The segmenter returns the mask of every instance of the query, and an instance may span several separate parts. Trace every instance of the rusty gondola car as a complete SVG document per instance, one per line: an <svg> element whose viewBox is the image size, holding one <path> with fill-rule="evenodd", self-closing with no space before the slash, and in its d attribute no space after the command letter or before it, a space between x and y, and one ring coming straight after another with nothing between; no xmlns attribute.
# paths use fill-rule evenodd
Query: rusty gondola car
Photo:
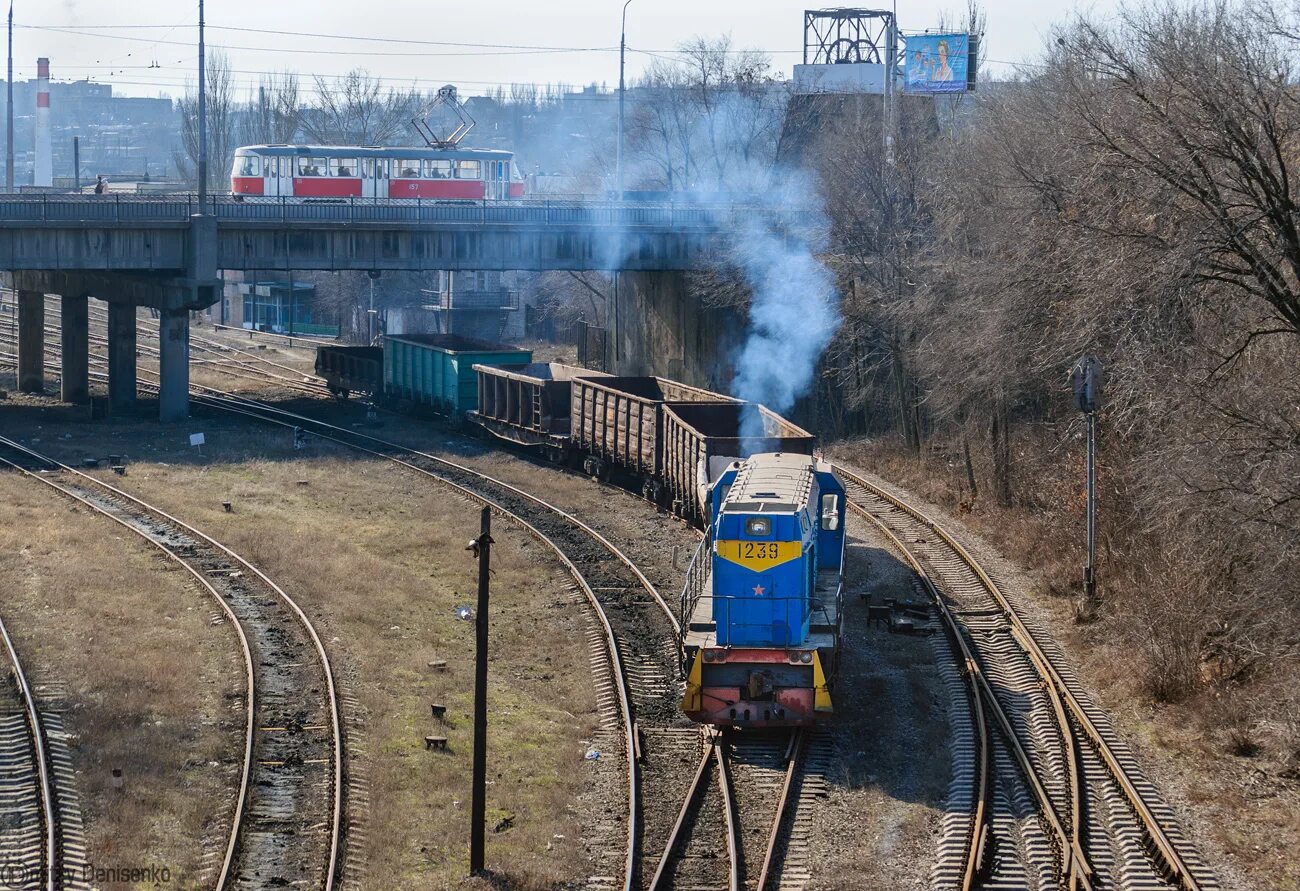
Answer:
<svg viewBox="0 0 1300 891"><path fill-rule="evenodd" d="M710 488L726 466L736 459L745 459L759 453L813 454L816 437L760 404L739 401L724 403L673 403L665 406L663 425L663 465L661 474L666 490L663 494L677 514L702 526L707 525L710 515Z"/></svg>
<svg viewBox="0 0 1300 891"><path fill-rule="evenodd" d="M575 378L609 378L607 374L561 363L536 362L531 364L499 365L476 364L473 368L478 381L478 409L469 413L470 419L492 434L512 444L541 450L551 461L564 462L571 456L571 389Z"/></svg>
<svg viewBox="0 0 1300 891"><path fill-rule="evenodd" d="M324 345L317 348L315 367L316 374L324 379L330 393L341 399L346 399L353 392L377 395L383 392L383 347L343 345Z"/></svg>

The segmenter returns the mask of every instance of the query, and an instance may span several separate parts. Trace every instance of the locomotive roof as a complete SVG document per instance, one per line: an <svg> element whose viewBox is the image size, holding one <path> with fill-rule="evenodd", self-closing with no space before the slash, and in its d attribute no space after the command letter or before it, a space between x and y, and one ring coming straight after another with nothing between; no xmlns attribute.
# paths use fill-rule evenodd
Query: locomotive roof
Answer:
<svg viewBox="0 0 1300 891"><path fill-rule="evenodd" d="M770 453L754 456L744 461L723 505L724 511L749 512L795 512L805 506L810 495L813 478L814 462L812 457L799 454Z"/></svg>
<svg viewBox="0 0 1300 891"><path fill-rule="evenodd" d="M465 148L443 149L426 146L339 146L274 144L242 146L236 149L236 154L252 152L265 156L291 156L334 155L346 153L346 157L421 158L480 159L487 158L501 160L510 160L514 153L510 150Z"/></svg>

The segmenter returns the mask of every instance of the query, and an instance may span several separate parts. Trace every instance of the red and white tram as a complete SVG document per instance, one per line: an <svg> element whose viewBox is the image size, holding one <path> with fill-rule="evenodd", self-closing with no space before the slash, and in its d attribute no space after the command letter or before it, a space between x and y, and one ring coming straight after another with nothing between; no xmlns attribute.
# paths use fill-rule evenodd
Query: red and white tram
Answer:
<svg viewBox="0 0 1300 891"><path fill-rule="evenodd" d="M290 197L308 201L353 198L468 200L523 198L525 182L515 165L511 151L452 148L263 145L237 148L231 180L234 197Z"/></svg>

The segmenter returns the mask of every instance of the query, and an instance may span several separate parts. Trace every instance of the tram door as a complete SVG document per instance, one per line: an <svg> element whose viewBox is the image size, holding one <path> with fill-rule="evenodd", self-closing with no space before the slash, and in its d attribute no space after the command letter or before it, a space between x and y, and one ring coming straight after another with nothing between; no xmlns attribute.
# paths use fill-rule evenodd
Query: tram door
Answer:
<svg viewBox="0 0 1300 891"><path fill-rule="evenodd" d="M264 158L264 195L271 196L292 195L292 179L289 175L288 166L290 158L269 156Z"/></svg>
<svg viewBox="0 0 1300 891"><path fill-rule="evenodd" d="M388 159L380 158L365 158L361 160L362 182L362 197L369 198L389 198L388 168Z"/></svg>
<svg viewBox="0 0 1300 891"><path fill-rule="evenodd" d="M499 161L488 161L485 166L485 197L491 200L501 200L509 197L509 185L510 167L509 162Z"/></svg>

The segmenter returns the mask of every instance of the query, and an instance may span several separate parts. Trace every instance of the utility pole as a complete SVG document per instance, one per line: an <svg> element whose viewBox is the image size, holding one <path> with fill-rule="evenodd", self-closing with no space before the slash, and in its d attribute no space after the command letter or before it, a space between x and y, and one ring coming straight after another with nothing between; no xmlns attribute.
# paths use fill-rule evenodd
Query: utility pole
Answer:
<svg viewBox="0 0 1300 891"><path fill-rule="evenodd" d="M7 83L7 130L6 153L6 190L11 193L14 191L14 145L13 76L13 4L11 0L8 16L8 60Z"/></svg>
<svg viewBox="0 0 1300 891"><path fill-rule="evenodd" d="M624 190L624 120L625 98L625 52L626 18L627 7L633 0L626 0L623 6L620 42L620 66L619 89L618 130L616 157L618 200L622 201Z"/></svg>
<svg viewBox="0 0 1300 891"><path fill-rule="evenodd" d="M199 0L198 87L198 116L199 120L198 147L198 200L200 215L206 210L208 165L207 148L206 89L204 0Z"/></svg>
<svg viewBox="0 0 1300 891"><path fill-rule="evenodd" d="M1091 604L1096 598L1095 549L1096 505L1096 472L1095 461L1096 439L1096 413L1099 406L1103 381L1103 368L1099 359L1087 355L1078 361L1071 372L1071 381L1076 406L1086 417L1087 428L1086 511L1086 560L1084 572L1085 599Z"/></svg>
<svg viewBox="0 0 1300 891"><path fill-rule="evenodd" d="M73 136L73 167L74 191L79 194L81 192L80 175L80 136Z"/></svg>
<svg viewBox="0 0 1300 891"><path fill-rule="evenodd" d="M481 533L468 547L478 558L478 598L476 614L476 666L474 696L474 726L471 815L470 876L482 874L485 864L485 812L488 650L489 589L491 534L491 509L485 506L481 511Z"/></svg>

